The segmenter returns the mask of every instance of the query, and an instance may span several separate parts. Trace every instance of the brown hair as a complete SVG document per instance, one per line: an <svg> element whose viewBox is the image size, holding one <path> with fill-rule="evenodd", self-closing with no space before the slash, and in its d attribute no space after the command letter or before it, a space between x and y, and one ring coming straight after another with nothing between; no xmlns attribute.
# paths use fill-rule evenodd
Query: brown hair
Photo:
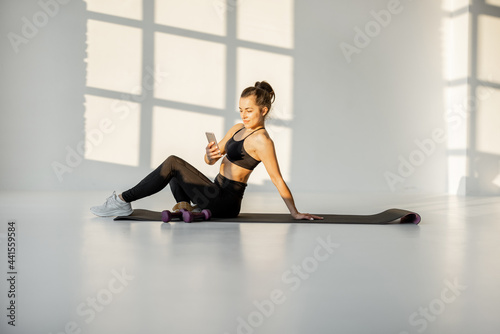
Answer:
<svg viewBox="0 0 500 334"><path fill-rule="evenodd" d="M262 107L267 107L267 112L265 116L269 115L270 109L271 111L271 106L275 99L275 94L273 89L269 83L265 81L257 81L253 87L248 87L244 89L241 95L242 98L254 95L256 103L262 111Z"/></svg>

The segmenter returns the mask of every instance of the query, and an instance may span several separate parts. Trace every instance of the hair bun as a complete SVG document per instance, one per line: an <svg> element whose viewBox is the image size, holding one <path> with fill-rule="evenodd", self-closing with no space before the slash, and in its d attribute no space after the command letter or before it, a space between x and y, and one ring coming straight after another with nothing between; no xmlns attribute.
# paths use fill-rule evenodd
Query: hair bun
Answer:
<svg viewBox="0 0 500 334"><path fill-rule="evenodd" d="M255 96L255 102L259 107L260 111L263 108L267 108L267 112L265 115L266 118L268 116L275 98L275 94L274 91L269 83L265 81L257 81L254 86L249 87L245 88L241 94L241 99L250 96Z"/></svg>
<svg viewBox="0 0 500 334"><path fill-rule="evenodd" d="M255 87L259 89L263 89L264 90L270 94L271 102L274 102L275 96L275 94L271 85L266 81L257 81L254 86Z"/></svg>

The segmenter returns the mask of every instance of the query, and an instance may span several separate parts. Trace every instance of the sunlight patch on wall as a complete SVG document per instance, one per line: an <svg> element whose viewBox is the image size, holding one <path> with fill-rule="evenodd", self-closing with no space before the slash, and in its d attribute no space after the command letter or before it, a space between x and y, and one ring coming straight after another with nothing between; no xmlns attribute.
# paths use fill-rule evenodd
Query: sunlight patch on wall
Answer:
<svg viewBox="0 0 500 334"><path fill-rule="evenodd" d="M479 96L487 96L483 99L478 99L477 110L477 125L476 129L477 143L477 148L479 152L500 155L500 90L489 87L478 87L478 90L488 90L490 94L484 93L478 93Z"/></svg>
<svg viewBox="0 0 500 334"><path fill-rule="evenodd" d="M499 6L500 8L500 0L486 0L486 4L495 6Z"/></svg>
<svg viewBox="0 0 500 334"><path fill-rule="evenodd" d="M498 61L500 58L500 40L498 36L500 36L500 18L483 15L479 15L478 22L478 62L477 66L478 70L478 79L496 83L500 83L500 66L498 66Z"/></svg>
<svg viewBox="0 0 500 334"><path fill-rule="evenodd" d="M444 58L443 63L443 78L450 81L457 79L469 77L469 68L468 64L469 60L469 45L467 36L469 35L469 15L465 14L454 17L446 17L442 19L443 45L443 54Z"/></svg>
<svg viewBox="0 0 500 334"><path fill-rule="evenodd" d="M207 33L222 36L226 35L226 9L227 11L226 1L218 0L192 0L188 1L170 0L155 0L155 23L168 26Z"/></svg>
<svg viewBox="0 0 500 334"><path fill-rule="evenodd" d="M464 181L467 174L467 157L466 156L469 114L468 106L470 93L468 84L459 84L454 80L466 80L470 76L469 53L470 16L468 10L459 16L450 14L468 7L468 0L442 0L442 8L446 13L441 22L442 44L442 76L444 81L448 83L443 88L444 114L444 125L447 137L446 147L448 152L447 161L447 178L448 192L465 195L465 186Z"/></svg>
<svg viewBox="0 0 500 334"><path fill-rule="evenodd" d="M142 0L108 0L104 1L100 0L84 0L87 4L87 10L100 13L127 18L138 20L142 20Z"/></svg>
<svg viewBox="0 0 500 334"><path fill-rule="evenodd" d="M85 95L85 136L86 142L85 159L132 166L138 166L139 158L140 111L141 113L140 105L137 103L89 95Z"/></svg>
<svg viewBox="0 0 500 334"><path fill-rule="evenodd" d="M154 107L153 112L152 143L152 155L151 168L155 168L165 160L169 155L176 155L185 160L194 166L207 176L212 178L218 174L220 163L212 166L206 164L204 161L205 148L208 143L205 132L214 132L218 141L222 139L225 134L224 123L224 117L204 114L196 112L159 107Z"/></svg>
<svg viewBox="0 0 500 334"><path fill-rule="evenodd" d="M162 33L155 33L155 65L160 67L169 74L168 79L159 87L155 91L156 98L221 109L225 109L226 71L226 48L224 44L205 41Z"/></svg>
<svg viewBox="0 0 500 334"><path fill-rule="evenodd" d="M467 105L470 101L465 98L468 94L468 85L458 85L460 86L447 87L445 90L444 100L446 104L445 124L447 125L447 148L451 150L465 150L467 147L467 128L468 114Z"/></svg>
<svg viewBox="0 0 500 334"><path fill-rule="evenodd" d="M442 0L441 5L442 3L442 9L445 11L451 12L456 11L465 7L469 6L470 2L470 0Z"/></svg>
<svg viewBox="0 0 500 334"><path fill-rule="evenodd" d="M141 94L141 75L142 53L142 33L141 29L105 22L92 20L88 20L87 27L87 52L88 56L87 60L87 86L97 88L128 93Z"/></svg>
<svg viewBox="0 0 500 334"><path fill-rule="evenodd" d="M467 106L468 100L464 98L468 95L468 85L459 85L461 86L446 87L444 99L446 111L445 119L447 138L447 149L453 153L448 154L447 161L448 170L447 177L447 192L457 194L455 193L465 194L465 189L462 183L467 174L467 156L466 158L468 113Z"/></svg>
<svg viewBox="0 0 500 334"><path fill-rule="evenodd" d="M250 1L237 1L237 38L243 40L280 47L292 49L294 46L294 2L290 0L275 0L271 1L259 0L254 0Z"/></svg>

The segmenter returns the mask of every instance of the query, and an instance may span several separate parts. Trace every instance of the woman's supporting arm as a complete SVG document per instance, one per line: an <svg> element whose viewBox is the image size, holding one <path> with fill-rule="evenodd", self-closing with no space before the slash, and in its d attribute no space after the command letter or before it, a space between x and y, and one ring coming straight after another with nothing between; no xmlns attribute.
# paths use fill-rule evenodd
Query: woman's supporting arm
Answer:
<svg viewBox="0 0 500 334"><path fill-rule="evenodd" d="M273 184L275 185L279 192L287 207L291 214L295 219L295 216L299 214L299 213L295 205L294 199L292 194L290 190L285 182L282 178L277 178L279 179L272 180Z"/></svg>
<svg viewBox="0 0 500 334"><path fill-rule="evenodd" d="M271 180L276 187L294 219L306 219L311 220L324 218L307 213L301 213L297 210L292 193L285 182L282 177L277 159L273 141L267 136L261 135L263 136L259 136L261 139L258 144L258 154L266 169L269 175Z"/></svg>

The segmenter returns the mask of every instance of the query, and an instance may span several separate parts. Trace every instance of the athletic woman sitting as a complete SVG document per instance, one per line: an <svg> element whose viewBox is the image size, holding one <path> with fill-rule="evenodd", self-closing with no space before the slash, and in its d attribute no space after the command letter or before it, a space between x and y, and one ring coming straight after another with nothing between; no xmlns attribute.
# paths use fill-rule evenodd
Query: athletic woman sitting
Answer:
<svg viewBox="0 0 500 334"><path fill-rule="evenodd" d="M223 157L219 173L213 182L191 165L177 156L170 156L159 166L135 186L119 195L114 192L103 205L92 207L90 211L99 216L123 216L132 214L131 202L155 194L170 184L173 195L177 202L194 203L199 209L210 209L213 217L237 217L240 211L242 199L249 178L253 170L262 161L271 179L279 192L294 219L323 219L321 217L307 213L300 213L296 208L293 197L281 174L276 155L274 144L264 126L265 122L275 98L274 91L269 83L263 81L243 90L239 102L240 115L243 123L235 124L217 145L213 141L206 146L205 162L211 166Z"/></svg>

